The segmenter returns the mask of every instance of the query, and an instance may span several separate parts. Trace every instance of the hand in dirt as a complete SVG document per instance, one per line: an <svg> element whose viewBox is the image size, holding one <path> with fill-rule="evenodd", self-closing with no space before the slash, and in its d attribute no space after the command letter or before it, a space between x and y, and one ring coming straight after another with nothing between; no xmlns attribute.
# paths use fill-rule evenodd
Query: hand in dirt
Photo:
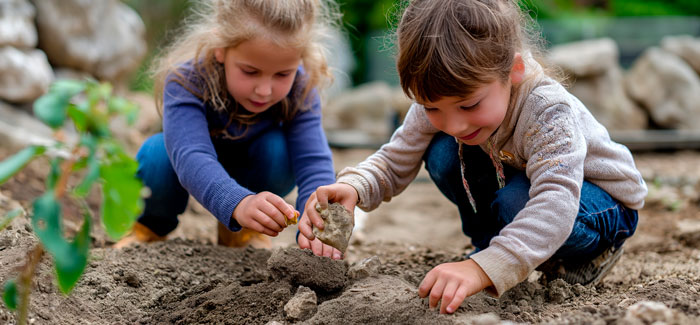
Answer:
<svg viewBox="0 0 700 325"><path fill-rule="evenodd" d="M441 264L431 270L428 273L420 284L418 294L422 299L429 295L429 307L434 309L442 298L440 306L440 313L454 313L466 297L473 295L492 285L492 282L480 266L469 258L468 260L459 262Z"/></svg>
<svg viewBox="0 0 700 325"><path fill-rule="evenodd" d="M311 249L314 255L321 256L325 256L337 260L341 259L345 256L337 249L329 245L323 243L317 238L310 240L304 236L298 236L297 239L298 244L301 249Z"/></svg>
<svg viewBox="0 0 700 325"><path fill-rule="evenodd" d="M312 225L320 229L324 229L323 220L315 208L317 201L322 208L327 208L329 202L340 202L346 209L352 213L358 200L358 193L353 187L347 184L339 183L329 185L318 187L316 191L312 193L306 203L304 212L299 223L299 230L309 241L313 241L315 237L312 231Z"/></svg>
<svg viewBox="0 0 700 325"><path fill-rule="evenodd" d="M293 207L287 203L279 196L269 192L262 192L257 194L248 196L241 200L238 205L234 210L232 217L243 227L251 229L269 236L276 236L288 225L287 220L295 217L295 211Z"/></svg>

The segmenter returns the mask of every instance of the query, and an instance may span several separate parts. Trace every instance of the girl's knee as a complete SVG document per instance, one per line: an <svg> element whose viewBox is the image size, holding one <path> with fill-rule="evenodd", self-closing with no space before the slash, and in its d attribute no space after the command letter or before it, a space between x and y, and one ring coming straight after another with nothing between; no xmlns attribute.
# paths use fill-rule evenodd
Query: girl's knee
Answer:
<svg viewBox="0 0 700 325"><path fill-rule="evenodd" d="M158 133L148 138L143 144L139 150L136 157L139 164L137 175L144 183L147 186L154 190L158 187L162 186L166 188L171 187L175 185L179 186L178 180L166 151L162 133Z"/></svg>
<svg viewBox="0 0 700 325"><path fill-rule="evenodd" d="M426 150L423 159L425 162L425 167L432 179L439 184L444 179L455 173L455 171L459 171L459 167L458 146L453 138L443 133L438 133L433 139Z"/></svg>
<svg viewBox="0 0 700 325"><path fill-rule="evenodd" d="M530 183L524 172L516 174L507 181L506 186L496 192L496 197L491 206L492 210L496 214L503 225L507 224L513 221L515 217L525 206L529 199L529 195Z"/></svg>
<svg viewBox="0 0 700 325"><path fill-rule="evenodd" d="M137 153L136 158L139 163L139 169L143 166L148 167L152 166L157 167L165 163L170 164L165 147L163 135L161 132L148 138L142 145Z"/></svg>

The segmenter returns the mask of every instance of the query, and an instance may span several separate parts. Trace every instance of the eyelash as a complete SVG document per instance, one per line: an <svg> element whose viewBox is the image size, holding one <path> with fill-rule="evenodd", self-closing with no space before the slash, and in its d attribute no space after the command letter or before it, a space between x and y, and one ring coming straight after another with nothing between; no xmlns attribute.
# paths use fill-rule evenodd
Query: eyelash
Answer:
<svg viewBox="0 0 700 325"><path fill-rule="evenodd" d="M481 102L478 102L473 105L469 106L460 106L460 109L465 110L471 110L476 108L480 103Z"/></svg>
<svg viewBox="0 0 700 325"><path fill-rule="evenodd" d="M481 102L477 102L476 104L469 106L460 106L460 109L465 110L472 110L476 108L480 103ZM425 107L424 105L424 110L427 112L432 112L438 110L435 108Z"/></svg>
<svg viewBox="0 0 700 325"><path fill-rule="evenodd" d="M253 75L257 74L257 71L253 71L241 70L244 74L249 75ZM277 76L282 77L286 77L290 75L292 73L278 73Z"/></svg>

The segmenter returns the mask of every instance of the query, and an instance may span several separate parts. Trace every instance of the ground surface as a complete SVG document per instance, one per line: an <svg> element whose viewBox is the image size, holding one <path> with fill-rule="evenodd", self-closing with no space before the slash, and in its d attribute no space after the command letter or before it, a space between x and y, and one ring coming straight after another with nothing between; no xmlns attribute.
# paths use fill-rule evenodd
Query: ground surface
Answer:
<svg viewBox="0 0 700 325"><path fill-rule="evenodd" d="M89 266L73 293L67 297L58 292L49 261L45 258L36 277L31 299L30 322L38 324L211 324L264 324L274 321L285 323L294 322L284 308L301 285L312 288L318 302L306 322L316 324L355 323L460 323L497 324L501 322L527 323L644 324L660 321L670 324L700 324L700 212L698 196L700 173L700 152L677 152L672 153L636 154L636 160L651 188L647 206L641 211L638 232L625 244L626 252L608 277L596 287L571 286L561 282L544 283L536 272L526 281L497 300L482 293L468 298L454 315L445 316L427 308L427 302L417 296L417 287L425 273L438 264L458 260L470 247L468 238L462 235L456 209L437 190L423 171L403 194L364 217L358 216L361 227L354 235L344 263L311 256L293 248L295 228L289 228L273 241L278 250L234 249L214 246L216 220L193 202L169 241L117 250L109 248L110 242L97 227ZM13 276L36 241L26 218L17 218L8 229L0 232L0 283ZM43 165L38 162L0 188L0 215L18 203L27 206L42 189ZM363 150L334 151L337 167L356 163L372 151ZM381 263L374 269L367 266L363 277L357 270L362 260L373 256ZM15 324L15 316L2 305L0 309L0 323ZM67 208L66 227L70 232L80 226ZM0 149L0 158L8 155ZM286 198L293 203L293 195Z"/></svg>

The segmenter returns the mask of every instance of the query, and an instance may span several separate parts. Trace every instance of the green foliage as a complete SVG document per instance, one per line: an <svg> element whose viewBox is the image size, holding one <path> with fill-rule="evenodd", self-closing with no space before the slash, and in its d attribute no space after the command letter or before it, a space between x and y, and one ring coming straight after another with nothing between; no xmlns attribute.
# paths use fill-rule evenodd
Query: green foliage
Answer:
<svg viewBox="0 0 700 325"><path fill-rule="evenodd" d="M100 176L104 180L103 191L102 222L104 223L107 234L114 239L119 238L130 229L135 219L129 218L124 218L124 214L133 216L137 216L143 208L143 203L140 199L140 194L141 182L132 175L135 175L138 167L138 163L125 154L122 149L114 144L108 148L108 159L106 159L100 164L99 169Z"/></svg>
<svg viewBox="0 0 700 325"><path fill-rule="evenodd" d="M103 195L101 218L106 231L112 238L117 239L128 231L144 206L140 196L142 185L136 174L138 165L112 137L108 122L115 117L125 117L129 123L133 123L138 115L138 106L124 99L113 95L111 85L92 81L58 81L52 85L48 93L37 100L34 105L35 116L57 131L69 120L78 132L79 138L78 143L66 143L59 136L51 147L30 146L0 163L0 185L38 156L46 155L49 159L50 166L46 183L47 191L33 202L32 224L34 231L47 252L53 257L59 289L66 294L70 292L83 273L87 264L90 240L91 216L85 198L95 184L101 184ZM78 233L70 240L65 237L62 221L60 197L67 195L82 206L84 221ZM15 281L8 281L5 286L4 302L13 310L17 305ZM77 186L69 189L67 180L72 174L81 178ZM58 150L71 153L69 157L58 157L46 153Z"/></svg>
<svg viewBox="0 0 700 325"><path fill-rule="evenodd" d="M13 210L8 213L7 214L0 223L0 230L2 230L10 224L14 218L21 214L22 214L23 210L20 208Z"/></svg>
<svg viewBox="0 0 700 325"><path fill-rule="evenodd" d="M19 299L17 289L16 280L12 279L6 282L4 286L3 293L3 299L7 307L11 310L15 310L17 307Z"/></svg>
<svg viewBox="0 0 700 325"><path fill-rule="evenodd" d="M66 294L70 292L82 274L87 264L88 251L90 239L89 233L90 227L90 218L87 214L80 230L72 242L67 241L63 236L63 228L61 224L61 207L55 196L54 191L50 190L43 195L34 202L34 215L32 222L35 232L49 253L53 256L59 287L62 292Z"/></svg>
<svg viewBox="0 0 700 325"><path fill-rule="evenodd" d="M11 177L26 166L29 162L38 156L44 153L46 148L42 146L31 146L24 149L18 153L12 156L4 161L0 162L0 185L7 181Z"/></svg>

